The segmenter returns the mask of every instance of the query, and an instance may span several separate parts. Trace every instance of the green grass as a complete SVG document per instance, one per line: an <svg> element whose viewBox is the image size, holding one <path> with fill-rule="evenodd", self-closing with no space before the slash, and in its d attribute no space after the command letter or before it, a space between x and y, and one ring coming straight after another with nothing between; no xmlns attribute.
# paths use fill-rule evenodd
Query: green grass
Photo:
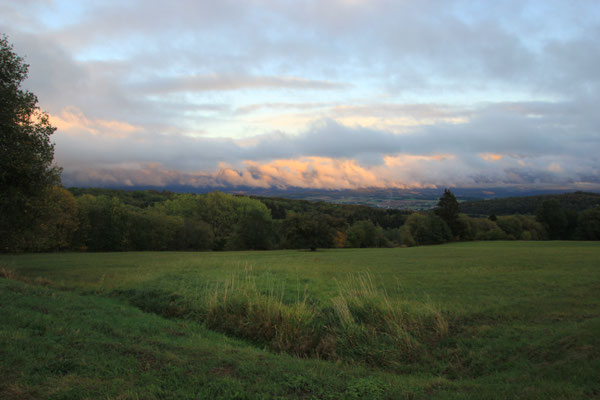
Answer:
<svg viewBox="0 0 600 400"><path fill-rule="evenodd" d="M0 313L3 323L0 339L2 348L0 397L12 398L258 398L596 398L600 392L600 244L588 242L475 242L446 245L398 249L354 249L311 252L296 251L189 253L28 254L0 257L3 274L13 280L0 280ZM61 391L51 394L49 387L61 387Z"/></svg>

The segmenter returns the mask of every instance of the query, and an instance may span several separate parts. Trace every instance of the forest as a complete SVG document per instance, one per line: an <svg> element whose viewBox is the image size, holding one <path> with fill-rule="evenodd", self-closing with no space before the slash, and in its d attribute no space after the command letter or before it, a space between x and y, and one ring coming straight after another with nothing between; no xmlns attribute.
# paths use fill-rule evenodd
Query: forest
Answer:
<svg viewBox="0 0 600 400"><path fill-rule="evenodd" d="M577 191L569 193L546 195L512 197L500 198L486 200L466 201L460 204L461 211L466 214L472 216L506 215L519 214L528 214L533 215L544 201L557 201L565 212L580 212L594 207L600 204L600 194L588 192Z"/></svg>
<svg viewBox="0 0 600 400"><path fill-rule="evenodd" d="M3 252L91 251L206 250L245 250L343 248L412 246L443 243L453 241L490 240L600 240L600 205L578 212L566 209L555 199L543 200L533 215L518 214L482 217L470 217L460 211L460 205L450 190L446 190L437 207L429 212L416 212L280 198L252 197L224 193L217 191L206 194L180 194L169 192L74 188L69 190L59 186L53 186L45 191L45 198L29 211L29 225L23 225L3 238Z"/></svg>

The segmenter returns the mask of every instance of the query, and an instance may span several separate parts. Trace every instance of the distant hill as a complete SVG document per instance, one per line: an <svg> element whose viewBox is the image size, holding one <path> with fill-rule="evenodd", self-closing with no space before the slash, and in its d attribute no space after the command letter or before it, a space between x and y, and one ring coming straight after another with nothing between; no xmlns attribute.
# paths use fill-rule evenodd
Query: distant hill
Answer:
<svg viewBox="0 0 600 400"><path fill-rule="evenodd" d="M566 210L579 212L596 206L600 204L600 194L579 191L570 193L530 196L512 197L484 200L468 201L460 203L461 212L471 216L488 216L492 214L499 215L524 214L534 214L541 203L546 200L556 200L561 204L562 208Z"/></svg>
<svg viewBox="0 0 600 400"><path fill-rule="evenodd" d="M101 194L119 197L124 203L141 207L145 207L170 196L176 193L191 193L200 194L207 193L217 190L227 193L268 198L283 198L314 201L322 201L330 203L363 205L380 208L419 211L429 210L435 207L439 199L443 194L444 187L434 188L414 188L410 189L384 188L345 189L337 190L302 188L295 187L281 188L258 188L239 186L207 187L197 187L181 185L172 185L163 187L143 186L111 186L103 188L73 188L69 189L76 195L86 193L97 195ZM563 194L565 190L531 188L525 187L506 187L470 188L450 187L452 191L459 201L472 201L484 199L495 199L519 196L534 196Z"/></svg>

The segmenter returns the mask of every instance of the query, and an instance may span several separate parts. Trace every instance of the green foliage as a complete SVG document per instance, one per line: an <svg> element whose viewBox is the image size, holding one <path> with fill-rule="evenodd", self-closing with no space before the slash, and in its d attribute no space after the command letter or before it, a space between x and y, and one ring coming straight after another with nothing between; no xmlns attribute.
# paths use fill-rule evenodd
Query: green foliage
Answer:
<svg viewBox="0 0 600 400"><path fill-rule="evenodd" d="M190 218L184 218L184 229L179 238L178 249L187 250L209 250L213 248L214 236L212 228L209 224L198 217L194 217Z"/></svg>
<svg viewBox="0 0 600 400"><path fill-rule="evenodd" d="M274 226L269 209L262 203L256 200L244 197L236 197L238 218L232 237L230 247L237 249L263 250L272 248L275 237Z"/></svg>
<svg viewBox="0 0 600 400"><path fill-rule="evenodd" d="M554 200L547 200L543 201L536 212L536 219L543 224L551 240L564 239L568 239L568 229L569 221L565 212L557 200L553 199Z"/></svg>
<svg viewBox="0 0 600 400"><path fill-rule="evenodd" d="M581 212L600 204L600 194L577 191L577 192L554 195L525 196L521 197L512 197L486 200L468 201L460 203L461 212L465 213L471 216L489 216L512 215L516 214L527 215L535 215L542 202L550 200L556 200L565 211Z"/></svg>
<svg viewBox="0 0 600 400"><path fill-rule="evenodd" d="M519 239L524 240L543 240L547 237L547 233L543 225L536 220L534 216L527 216L519 215L516 217L520 219L523 230Z"/></svg>
<svg viewBox="0 0 600 400"><path fill-rule="evenodd" d="M579 216L578 233L577 233L580 238L584 240L600 240L600 206L585 211Z"/></svg>
<svg viewBox="0 0 600 400"><path fill-rule="evenodd" d="M77 198L79 226L75 236L74 242L77 248L93 251L121 251L128 250L129 246L129 209L116 198L109 198L105 196L100 196L96 197L88 195Z"/></svg>
<svg viewBox="0 0 600 400"><path fill-rule="evenodd" d="M175 195L169 200L154 206L157 212L183 217L185 222L185 230L183 241L187 244L183 247L190 249L204 249L211 248L215 250L232 249L270 249L274 240L274 227L270 213L266 206L260 201L243 196L236 196L219 192L213 192L205 195L181 194Z"/></svg>
<svg viewBox="0 0 600 400"><path fill-rule="evenodd" d="M384 396L386 389L386 385L380 379L374 378L363 378L351 383L350 385L344 393L344 399L361 399L373 397L374 398L380 398Z"/></svg>
<svg viewBox="0 0 600 400"><path fill-rule="evenodd" d="M434 211L447 225L450 229L453 237L458 237L465 234L460 230L464 226L459 226L458 221L459 211L459 205L457 200L453 193L448 189L444 189L444 194L440 199Z"/></svg>
<svg viewBox="0 0 600 400"><path fill-rule="evenodd" d="M523 230L523 226L521 220L516 216L502 216L497 218L496 224L506 235L506 239L513 240L519 239Z"/></svg>
<svg viewBox="0 0 600 400"><path fill-rule="evenodd" d="M410 236L416 245L439 244L449 241L452 237L450 229L443 219L433 213L423 214L413 213L407 218L406 223ZM407 235L407 241L410 241Z"/></svg>
<svg viewBox="0 0 600 400"><path fill-rule="evenodd" d="M402 237L401 228L392 228L388 229L384 229L384 235L386 239L386 246L393 247L395 247L401 245L402 239Z"/></svg>
<svg viewBox="0 0 600 400"><path fill-rule="evenodd" d="M503 240L506 238L506 234L498 227L497 223L487 218L470 218L469 222L471 226L471 230L475 240Z"/></svg>
<svg viewBox="0 0 600 400"><path fill-rule="evenodd" d="M470 222L470 218L465 214L459 214L455 222L456 233L456 237L458 240L467 241L474 240L475 234L472 229L472 225Z"/></svg>
<svg viewBox="0 0 600 400"><path fill-rule="evenodd" d="M401 246L404 247L409 247L416 246L417 244L411 233L410 224L406 224L400 228Z"/></svg>
<svg viewBox="0 0 600 400"><path fill-rule="evenodd" d="M452 238L456 240L542 240L548 237L546 228L532 217L519 215L502 216L495 221L458 214L454 220L454 235L448 233L448 225L436 214L413 214L405 220L404 214L388 213L389 210L371 210L367 207L353 207L276 198L269 208L269 201L217 192L201 195L189 194L161 194L145 191L128 193L99 189L71 190L71 193L82 193L74 204L72 196L63 189L53 188L44 191L39 199L31 202L31 212L28 216L32 221L30 229L12 237L13 244L21 250L34 251L51 251L68 249L102 251L153 250L257 250L278 248L365 247L409 246L444 243ZM589 237L576 227L587 219L567 210L562 232L563 237ZM286 218L273 220L271 210L285 211ZM373 221L379 220L390 223L390 215L395 222L385 228ZM136 199L142 201L147 205L141 208L130 203ZM92 195L87 192L115 193L119 196ZM286 211L292 209L305 209L314 211L296 213ZM150 202L150 199L164 195L163 201ZM406 221L404 225L394 227L399 220ZM322 213L313 210L327 211Z"/></svg>
<svg viewBox="0 0 600 400"><path fill-rule="evenodd" d="M32 252L65 250L71 247L74 235L78 228L77 207L75 199L67 190L57 186L51 186L43 189L38 198L30 200L27 216L30 221L28 228L14 231L10 235L11 244L10 251L25 251Z"/></svg>
<svg viewBox="0 0 600 400"><path fill-rule="evenodd" d="M235 196L216 191L200 197L201 204L200 217L204 220L212 227L214 237L213 250L223 250L226 246L231 237L239 216L235 213L239 208L239 204Z"/></svg>
<svg viewBox="0 0 600 400"><path fill-rule="evenodd" d="M282 234L286 241L286 247L291 248L307 248L313 251L320 247L325 248L333 247L336 232L333 226L334 222L330 216L322 214L312 213L290 213L282 223L281 229Z"/></svg>
<svg viewBox="0 0 600 400"><path fill-rule="evenodd" d="M185 229L185 223L182 217L164 215L156 212L129 208L127 215L127 250L151 250L160 251L174 249L181 249L185 250L189 249ZM201 250L202 248L196 248L194 250Z"/></svg>
<svg viewBox="0 0 600 400"><path fill-rule="evenodd" d="M179 216L187 218L200 217L203 212L204 202L201 196L190 194L176 194L172 198L160 203L155 204L154 207L158 212L174 216Z"/></svg>
<svg viewBox="0 0 600 400"><path fill-rule="evenodd" d="M384 230L380 227L375 225L369 220L363 220L354 223L352 226L347 229L347 237L350 247L387 247L389 243L386 237Z"/></svg>
<svg viewBox="0 0 600 400"><path fill-rule="evenodd" d="M55 186L47 188L44 192L43 195L35 209L37 223L31 232L31 236L26 241L28 247L24 248L28 251L53 251L69 249L72 243L79 224L77 217L77 204L75 199L71 193L62 187Z"/></svg>
<svg viewBox="0 0 600 400"><path fill-rule="evenodd" d="M321 201L315 202L304 200L282 198L260 197L254 196L253 198L257 199L264 203L270 210L274 219L284 219L289 212L302 213L313 212L319 214L326 214L338 220L343 220L348 226L358 221L365 220L369 220L375 225L381 226L384 229L390 229L402 227L406 216L411 213L405 210L391 209L384 209L360 205L338 204L329 203Z"/></svg>
<svg viewBox="0 0 600 400"><path fill-rule="evenodd" d="M52 166L54 147L49 138L56 129L50 125L48 115L39 108L37 97L32 93L21 89L22 82L27 78L28 66L23 59L15 54L6 37L2 36L0 40L0 188L0 251L21 251L30 246L25 238L31 236L36 224L35 209L40 199L48 188L59 183L59 169Z"/></svg>
<svg viewBox="0 0 600 400"><path fill-rule="evenodd" d="M110 198L114 197L118 198L121 203L132 206L138 208L147 208L164 202L175 197L175 193L163 190L162 191L152 190L125 190L101 188L81 188L73 187L68 189L75 197L79 197L88 194L96 197L102 195Z"/></svg>

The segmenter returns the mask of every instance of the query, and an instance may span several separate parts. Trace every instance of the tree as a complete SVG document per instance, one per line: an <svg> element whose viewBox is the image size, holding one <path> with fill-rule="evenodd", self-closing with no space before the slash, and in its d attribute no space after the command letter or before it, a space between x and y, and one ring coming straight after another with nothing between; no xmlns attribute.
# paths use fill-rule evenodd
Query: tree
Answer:
<svg viewBox="0 0 600 400"><path fill-rule="evenodd" d="M347 231L347 238L351 247L359 248L360 247L383 247L389 245L382 228L373 224L373 222L369 220L362 220L354 223Z"/></svg>
<svg viewBox="0 0 600 400"><path fill-rule="evenodd" d="M551 240L563 239L567 239L569 221L566 214L558 200L554 199L543 201L537 210L536 215L536 219L543 224L546 229Z"/></svg>
<svg viewBox="0 0 600 400"><path fill-rule="evenodd" d="M600 205L592 209L589 209L581 213L579 218L578 233L579 238L585 240L600 240Z"/></svg>
<svg viewBox="0 0 600 400"><path fill-rule="evenodd" d="M128 239L129 235L130 214L128 208L115 197L111 198L103 195L97 197L90 195L85 195L77 199L78 210L79 228L75 235L74 244L83 250L86 249L92 251L124 251L129 249Z"/></svg>
<svg viewBox="0 0 600 400"><path fill-rule="evenodd" d="M49 251L64 250L70 247L75 233L78 227L77 210L77 204L73 195L67 190L59 186L52 186L46 190L44 196L40 199L36 208L37 220L37 225L32 231L32 238L28 242L28 247L24 250L31 251Z"/></svg>
<svg viewBox="0 0 600 400"><path fill-rule="evenodd" d="M49 138L56 129L50 125L48 115L39 108L37 98L32 92L21 90L21 84L28 76L28 65L24 63L22 58L15 54L6 37L2 36L0 40L0 188L0 251L20 251L23 239L36 223L35 219L31 217L35 201L41 197L47 188L59 182L60 169L52 166L54 155L54 147Z"/></svg>
<svg viewBox="0 0 600 400"><path fill-rule="evenodd" d="M312 213L289 213L282 224L282 232L290 248L310 248L311 251L315 251L319 247L333 247L335 231L332 226L332 219L329 215L310 212Z"/></svg>
<svg viewBox="0 0 600 400"><path fill-rule="evenodd" d="M470 218L469 221L470 226L474 240L502 240L506 238L506 234L498 226L496 222L491 220L488 218Z"/></svg>
<svg viewBox="0 0 600 400"><path fill-rule="evenodd" d="M407 219L405 225L403 243L409 246L414 245L439 244L444 243L451 239L451 233L449 227L441 217L430 213L424 214L412 213Z"/></svg>
<svg viewBox="0 0 600 400"><path fill-rule="evenodd" d="M510 240L515 240L520 238L523 230L523 225L519 217L512 215L514 216L502 216L497 218L496 224L507 236L506 238Z"/></svg>
<svg viewBox="0 0 600 400"><path fill-rule="evenodd" d="M240 197L236 199L241 205L236 212L239 214L229 246L233 249L241 249L264 250L271 248L274 235L274 227L270 211L264 204L256 200L244 197Z"/></svg>
<svg viewBox="0 0 600 400"><path fill-rule="evenodd" d="M460 227L458 223L458 219L460 208L457 200L453 193L449 189L445 189L443 196L440 198L434 213L444 220L450 229L454 237L460 236L461 231Z"/></svg>

